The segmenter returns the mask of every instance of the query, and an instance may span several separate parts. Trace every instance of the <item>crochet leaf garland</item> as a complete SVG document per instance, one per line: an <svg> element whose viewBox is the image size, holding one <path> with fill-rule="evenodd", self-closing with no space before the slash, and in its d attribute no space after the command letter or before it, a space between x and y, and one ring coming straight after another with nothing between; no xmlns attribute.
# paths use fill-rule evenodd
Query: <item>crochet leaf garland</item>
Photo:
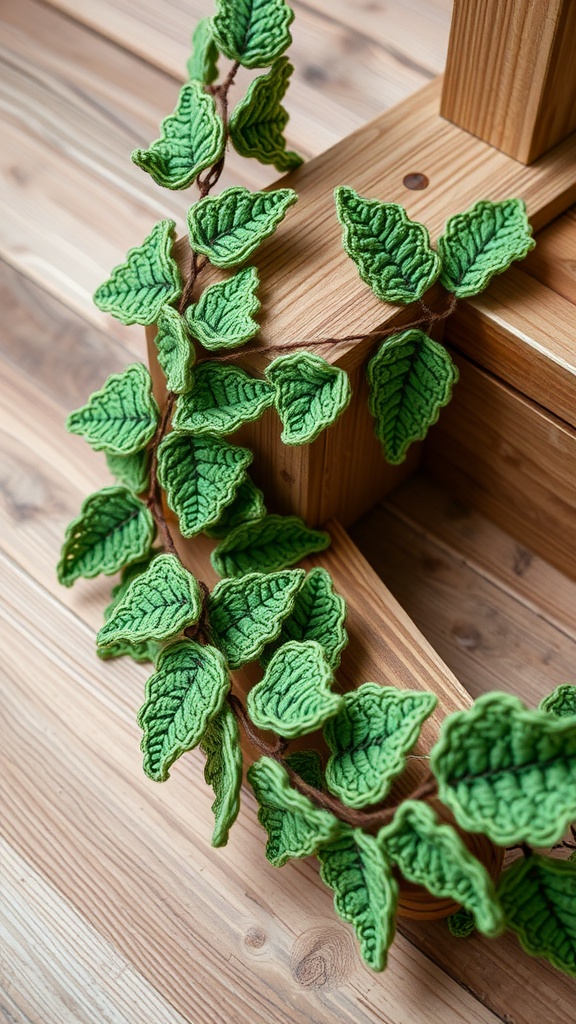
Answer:
<svg viewBox="0 0 576 1024"><path fill-rule="evenodd" d="M203 734L200 746L206 757L204 774L205 780L214 790L215 798L212 808L215 820L211 846L220 847L227 845L229 831L238 816L240 805L240 793L243 775L242 770L243 766L239 727L233 713L228 705L224 704L220 711L212 718Z"/></svg>
<svg viewBox="0 0 576 1024"><path fill-rule="evenodd" d="M112 374L100 390L92 394L87 404L69 415L66 424L67 431L83 436L96 451L102 450L119 455L130 455L145 447L154 435L158 420L158 408L152 394L152 383L149 371L140 363L128 366L121 374Z"/></svg>
<svg viewBox="0 0 576 1024"><path fill-rule="evenodd" d="M263 240L274 232L289 208L297 199L297 194L291 189L282 189L266 192L251 192L242 186L233 186L216 197L208 196L200 200L189 209L188 218L190 244L193 251L205 255L214 266L224 268L232 267L244 261L256 250Z"/></svg>
<svg viewBox="0 0 576 1024"><path fill-rule="evenodd" d="M259 325L253 318L261 308L256 293L259 283L258 273L255 268L249 267L241 270L230 278L207 287L196 304L189 307L186 313L187 323L192 334L207 350L232 349L244 344L258 333Z"/></svg>
<svg viewBox="0 0 576 1024"><path fill-rule="evenodd" d="M346 617L346 604L343 598L334 591L333 582L328 572L323 567L315 567L307 575L297 594L292 612L284 622L277 641L265 649L260 661L266 665L279 646L293 640L300 641L315 641L321 645L331 668L336 670L340 662L340 655L349 640L344 624Z"/></svg>
<svg viewBox="0 0 576 1024"><path fill-rule="evenodd" d="M533 956L544 957L556 967L572 977L576 977L576 917L574 910L576 903L576 863L535 854L515 861L501 876L498 892L506 918L506 925L516 933L525 951Z"/></svg>
<svg viewBox="0 0 576 1024"><path fill-rule="evenodd" d="M213 642L223 653L230 668L236 669L258 657L266 644L278 636L283 620L291 613L297 591L301 585L305 574L303 570L289 570L271 574L253 573L241 580L227 579L220 582L211 593L208 603L208 612Z"/></svg>
<svg viewBox="0 0 576 1024"><path fill-rule="evenodd" d="M266 377L273 384L275 391L275 404L284 427L281 438L284 444L299 445L312 442L328 425L333 424L349 403L351 396L350 382L347 374L320 357L307 353L295 353L276 358L266 370Z"/></svg>
<svg viewBox="0 0 576 1024"><path fill-rule="evenodd" d="M269 515L257 521L244 523L232 530L212 552L211 559L214 568L222 577L240 577L255 570L262 572L273 572L294 564L310 554L323 550L330 545L330 536L324 532L308 528L298 516L288 516Z"/></svg>
<svg viewBox="0 0 576 1024"><path fill-rule="evenodd" d="M541 702L539 709L560 718L576 716L576 686L569 684L561 684Z"/></svg>
<svg viewBox="0 0 576 1024"><path fill-rule="evenodd" d="M186 322L172 306L164 306L160 312L157 322L157 334L155 340L158 356L158 361L165 375L167 389L172 392L180 394L190 389L193 382L192 367L195 357L194 349L186 326Z"/></svg>
<svg viewBox="0 0 576 1024"><path fill-rule="evenodd" d="M206 85L210 85L217 79L219 74L217 64L219 53L213 37L212 18L206 17L198 22L192 34L192 53L187 62L187 71L190 79L198 81Z"/></svg>
<svg viewBox="0 0 576 1024"><path fill-rule="evenodd" d="M179 269L171 254L175 222L171 220L163 220L157 224L142 244L129 250L125 262L115 267L109 279L98 288L93 297L98 308L113 315L125 324L151 325L155 323L162 307L175 301L180 297L182 285Z"/></svg>
<svg viewBox="0 0 576 1024"><path fill-rule="evenodd" d="M213 28L215 40L219 49L230 59L239 61L244 67L251 68L265 67L269 65L288 48L291 42L289 27L293 20L294 13L283 0L216 0L216 13L213 19Z"/></svg>
<svg viewBox="0 0 576 1024"><path fill-rule="evenodd" d="M120 455L110 452L106 452L106 461L111 474L116 478L118 482L126 487L136 496L148 490L149 484L150 456L148 450L143 449L130 455Z"/></svg>
<svg viewBox="0 0 576 1024"><path fill-rule="evenodd" d="M286 738L292 738L309 733L320 727L328 718L337 713L342 703L342 698L331 691L333 674L322 647L314 641L301 642L291 641L280 647L269 663L264 677L249 693L247 703L248 712L254 724L259 728L272 730Z"/></svg>
<svg viewBox="0 0 576 1024"><path fill-rule="evenodd" d="M174 428L201 434L212 433L218 435L233 433L244 423L258 419L274 401L274 389L267 381L254 378L239 368L222 364L206 362L201 364L196 371L193 390L179 399L173 421Z"/></svg>
<svg viewBox="0 0 576 1024"><path fill-rule="evenodd" d="M274 165L279 172L286 172L295 169L303 162L301 157L293 151L287 151L283 133L289 118L288 113L280 103L288 87L290 78L294 69L286 57L281 57L276 61L268 74L259 77L251 83L246 95L236 106L230 118L229 127L231 141L237 152L244 157L258 159L261 163Z"/></svg>
<svg viewBox="0 0 576 1024"><path fill-rule="evenodd" d="M129 656L137 662L155 662L160 646L154 640L146 639L134 643L127 641L119 641L109 644L105 647L98 647L96 652L99 658L106 660L123 656ZM126 566L122 571L120 581L111 591L111 600L104 612L104 622L108 621L117 606L121 603L133 581L147 569L153 558L159 554L156 550L151 549L143 560Z"/></svg>
<svg viewBox="0 0 576 1024"><path fill-rule="evenodd" d="M237 526L246 522L262 519L266 514L266 510L263 493L255 486L247 474L239 486L233 501L224 508L216 524L205 529L205 533L209 536L218 539L222 539Z"/></svg>

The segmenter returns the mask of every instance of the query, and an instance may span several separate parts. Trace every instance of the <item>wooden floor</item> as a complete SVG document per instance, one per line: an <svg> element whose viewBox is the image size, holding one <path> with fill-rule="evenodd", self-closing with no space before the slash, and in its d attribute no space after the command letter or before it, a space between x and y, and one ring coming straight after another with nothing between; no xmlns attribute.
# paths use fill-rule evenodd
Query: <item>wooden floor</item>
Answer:
<svg viewBox="0 0 576 1024"><path fill-rule="evenodd" d="M263 861L263 837L249 792L226 850L210 850L210 802L200 754L182 758L166 788L154 785L142 775L136 720L147 669L125 661L102 664L93 653L110 582L82 581L70 592L57 586L55 568L63 532L86 494L109 482L103 459L63 431L64 417L107 377L144 353L142 331L115 323L92 307L90 295L115 263L167 212L183 224L187 196L164 194L129 159L130 151L154 139L159 119L172 109L188 50L187 39L196 19L210 12L209 0L3 0L0 11L1 102L0 278L3 330L0 383L0 535L2 742L0 1020L16 1024L269 1024L468 1024L573 1022L575 985L546 966L521 957L514 939L454 941L442 922L421 927L403 924L385 976L374 976L360 965L349 929L335 920L330 897L311 861L293 863L278 872ZM354 528L355 539L454 672L474 695L497 685L535 701L554 684L574 678L576 586L480 517L458 507L426 479L414 479ZM297 0L289 143L307 156L317 154L437 74L443 67L451 6L448 0ZM270 172L231 156L224 180L255 186L273 180Z"/></svg>

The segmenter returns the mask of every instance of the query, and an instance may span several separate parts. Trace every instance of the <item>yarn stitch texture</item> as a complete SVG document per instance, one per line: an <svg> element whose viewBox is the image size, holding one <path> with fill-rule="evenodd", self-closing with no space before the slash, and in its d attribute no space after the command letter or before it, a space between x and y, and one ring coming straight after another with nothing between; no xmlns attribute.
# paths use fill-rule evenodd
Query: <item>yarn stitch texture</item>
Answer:
<svg viewBox="0 0 576 1024"><path fill-rule="evenodd" d="M224 508L217 523L205 529L205 533L209 536L218 539L222 539L236 527L243 523L262 519L266 514L266 510L263 493L253 483L247 473L239 486L234 499L230 504Z"/></svg>
<svg viewBox="0 0 576 1024"><path fill-rule="evenodd" d="M233 349L243 345L259 332L259 324L252 318L259 312L261 305L256 293L259 283L257 270L250 266L239 271L230 278L207 287L196 304L189 307L185 315L192 335L208 350Z"/></svg>
<svg viewBox="0 0 576 1024"><path fill-rule="evenodd" d="M105 647L97 647L96 653L103 661L118 657L128 656L139 663L155 661L160 649L158 642L148 639L133 643L129 641L119 641L109 644ZM124 598L132 582L146 570L154 557L158 556L158 551L151 548L143 560L126 566L122 571L119 583L111 590L111 600L104 612L104 621L107 622L116 608Z"/></svg>
<svg viewBox="0 0 576 1024"><path fill-rule="evenodd" d="M330 574L323 567L315 567L307 575L297 594L293 609L290 615L284 622L277 641L266 648L261 657L262 664L266 665L279 646L290 641L316 641L322 646L329 664L335 672L339 664L341 652L348 643L348 637L344 624L347 612L346 604L343 598L335 592Z"/></svg>
<svg viewBox="0 0 576 1024"><path fill-rule="evenodd" d="M141 245L129 250L125 262L114 268L109 279L100 286L94 294L93 301L102 311L108 312L127 325L137 323L144 326L154 324L163 306L175 302L180 296L182 288L179 268L171 253L174 236L175 222L171 220L163 220L157 224Z"/></svg>
<svg viewBox="0 0 576 1024"><path fill-rule="evenodd" d="M230 59L239 61L245 68L256 68L268 66L287 49L292 40L289 28L294 18L294 13L284 0L216 0L216 13L213 19L213 30L216 43L220 51Z"/></svg>
<svg viewBox="0 0 576 1024"><path fill-rule="evenodd" d="M193 31L191 40L192 52L187 62L187 70L189 78L207 85L212 84L219 76L217 63L219 55L214 39L211 17L207 17L200 20Z"/></svg>
<svg viewBox="0 0 576 1024"><path fill-rule="evenodd" d="M257 78L249 87L245 97L235 107L229 122L230 137L234 147L239 154L245 157L258 159L261 163L274 165L279 172L287 172L301 165L303 160L297 153L286 149L286 140L283 133L290 116L281 103L287 89L294 68L285 56L276 60L269 74Z"/></svg>
<svg viewBox="0 0 576 1024"><path fill-rule="evenodd" d="M547 712L561 718L567 717L576 716L576 686L569 684L561 684L540 703L540 710Z"/></svg>
<svg viewBox="0 0 576 1024"><path fill-rule="evenodd" d="M234 266L244 261L256 250L263 240L273 234L289 208L298 198L293 189L283 189L267 192L252 192L241 186L235 186L225 190L222 194L216 197L207 196L192 206L188 213L189 237L192 251L206 255L214 266L225 268Z"/></svg>
<svg viewBox="0 0 576 1024"><path fill-rule="evenodd" d="M276 358L266 369L266 377L275 387L275 403L284 428L281 437L283 443L289 445L300 445L310 443L328 426L335 422L350 402L351 388L348 376L343 370L332 366L323 358L307 353L295 353Z"/></svg>
<svg viewBox="0 0 576 1024"><path fill-rule="evenodd" d="M105 451L120 455L130 455L145 447L154 435L159 417L158 408L152 394L152 383L149 371L140 363L129 365L122 373L109 376L102 389L92 394L87 404L69 415L66 424L68 432L82 436L97 451Z"/></svg>
<svg viewBox="0 0 576 1024"><path fill-rule="evenodd" d="M118 482L126 487L136 496L148 490L149 484L150 457L149 452L143 449L130 455L120 455L110 452L106 452L106 461L110 472Z"/></svg>
<svg viewBox="0 0 576 1024"><path fill-rule="evenodd" d="M308 528L298 516L288 516L269 515L258 521L242 524L229 533L211 554L212 565L219 575L226 577L239 577L253 571L272 572L289 566L313 553L323 550L330 545L330 534Z"/></svg>
<svg viewBox="0 0 576 1024"><path fill-rule="evenodd" d="M164 373L168 391L180 394L190 389L193 382L192 368L195 357L194 348L184 320L172 306L164 306L160 312L157 322L157 334L155 338L155 344L157 349L158 361Z"/></svg>
<svg viewBox="0 0 576 1024"><path fill-rule="evenodd" d="M314 731L339 710L342 704L342 698L330 690L334 677L321 645L313 641L303 642L291 641L280 647L269 663L263 679L250 690L247 702L248 712L253 722L258 728L271 730L288 739L303 735Z"/></svg>
<svg viewBox="0 0 576 1024"><path fill-rule="evenodd" d="M213 788L215 795L212 810L215 820L212 842L212 847L221 847L227 844L229 831L238 816L240 805L240 794L243 776L243 768L241 744L239 727L233 713L225 703L219 712L212 718L203 734L200 747L206 757L204 775L206 783Z"/></svg>
<svg viewBox="0 0 576 1024"><path fill-rule="evenodd" d="M576 903L576 863L533 854L529 857L518 860L501 875L498 892L506 917L506 925L516 933L524 950L530 955L544 957L556 967L571 976L576 978L576 917L574 910Z"/></svg>
<svg viewBox="0 0 576 1024"><path fill-rule="evenodd" d="M206 362L199 365L196 372L193 390L179 399L173 421L174 428L201 434L210 433L223 436L234 432L244 423L256 420L274 403L274 389L267 381L254 378L239 368L222 364Z"/></svg>

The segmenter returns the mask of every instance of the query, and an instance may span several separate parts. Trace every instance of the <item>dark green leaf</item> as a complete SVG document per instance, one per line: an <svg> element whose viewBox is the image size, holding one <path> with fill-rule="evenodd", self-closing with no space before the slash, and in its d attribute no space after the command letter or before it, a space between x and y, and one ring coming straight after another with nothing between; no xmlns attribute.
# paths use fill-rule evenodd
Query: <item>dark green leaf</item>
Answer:
<svg viewBox="0 0 576 1024"><path fill-rule="evenodd" d="M532 235L532 229L527 219L525 203L519 199L510 199L502 202L480 201L464 213L453 216L447 222L444 235L438 240L438 248L442 264L441 281L444 286L458 297L471 296L483 291L493 276L506 270L513 261L524 258L535 245Z"/></svg>
<svg viewBox="0 0 576 1024"><path fill-rule="evenodd" d="M201 748L206 755L205 780L214 789L215 799L212 808L215 820L215 824L211 846L220 847L227 845L229 831L238 816L240 805L240 793L242 782L242 756L240 730L234 715L229 706L225 703L222 708L209 724L202 737Z"/></svg>
<svg viewBox="0 0 576 1024"><path fill-rule="evenodd" d="M109 312L125 324L137 323L143 325L150 325L155 323L162 307L175 301L180 297L182 286L178 265L171 255L175 221L165 220L157 224L141 246L133 248L128 252L125 262L114 269L110 278L98 288L94 296L94 302L101 310Z"/></svg>
<svg viewBox="0 0 576 1024"><path fill-rule="evenodd" d="M217 62L219 55L214 39L211 18L207 17L199 21L192 34L192 53L187 62L187 69L190 80L195 80L207 85L212 84L218 77L218 71Z"/></svg>
<svg viewBox="0 0 576 1024"><path fill-rule="evenodd" d="M279 648L269 664L262 680L251 689L247 701L248 712L254 724L260 729L271 730L286 738L294 738L314 731L338 711L342 703L342 698L331 690L333 674L322 647L314 641L303 642L292 641Z"/></svg>
<svg viewBox="0 0 576 1024"><path fill-rule="evenodd" d="M216 0L216 12L213 22L214 37L221 52L232 60L238 60L244 67L253 68L268 66L287 49L291 42L289 27L294 17L294 13L284 0Z"/></svg>
<svg viewBox="0 0 576 1024"><path fill-rule="evenodd" d="M282 644L291 640L306 641L317 641L323 647L330 665L334 671L340 663L340 655L349 640L344 625L346 614L346 605L344 599L334 592L332 580L328 572L323 567L316 567L308 573L302 586L298 592L292 613L285 621L277 641L264 651L261 662L266 665L276 649Z"/></svg>
<svg viewBox="0 0 576 1024"><path fill-rule="evenodd" d="M297 195L291 188L264 192L253 192L240 186L227 189L217 197L208 196L200 200L189 209L188 218L190 242L193 252L205 254L213 265L224 268L232 267L246 260L258 247L263 240L271 235L284 217L288 208L298 199Z"/></svg>
<svg viewBox="0 0 576 1024"><path fill-rule="evenodd" d="M351 389L348 375L342 370L329 364L323 359L309 353L295 353L279 357L270 364L266 371L266 376L273 384L276 392L275 403L284 428L281 439L285 444L298 445L312 442L326 427L334 423L347 406L351 397Z"/></svg>
<svg viewBox="0 0 576 1024"><path fill-rule="evenodd" d="M474 915L469 911L462 907L447 918L446 922L451 935L457 938L466 938L476 931Z"/></svg>
<svg viewBox="0 0 576 1024"><path fill-rule="evenodd" d="M261 519L267 514L262 493L253 483L247 474L240 484L233 502L224 508L218 522L205 530L207 535L218 539L224 538L229 532L242 523Z"/></svg>
<svg viewBox="0 0 576 1024"><path fill-rule="evenodd" d="M270 72L252 82L245 96L234 109L229 123L230 137L236 151L244 157L258 159L261 163L274 165L279 172L287 172L299 166L303 161L297 153L286 150L286 142L283 133L290 116L281 103L288 87L290 77L294 69L286 57L282 57L275 62Z"/></svg>
<svg viewBox="0 0 576 1024"><path fill-rule="evenodd" d="M498 892L506 917L506 925L517 934L523 948L529 955L543 957L550 961L555 967L572 977L576 977L576 863L538 855L518 859L501 876Z"/></svg>
<svg viewBox="0 0 576 1024"><path fill-rule="evenodd" d="M282 622L292 610L296 593L303 580L304 570L293 570L269 574L254 573L239 580L222 580L215 588L210 597L208 606L210 626L214 642L224 654L231 669L235 669L258 657L266 643L276 638L281 628Z"/></svg>
<svg viewBox="0 0 576 1024"><path fill-rule="evenodd" d="M244 423L258 419L274 401L274 389L267 381L254 378L240 368L217 363L205 362L198 366L192 391L179 398L173 422L175 428L199 434L211 433L219 435L233 433Z"/></svg>
<svg viewBox="0 0 576 1024"><path fill-rule="evenodd" d="M157 321L158 332L155 339L158 355L158 361L166 378L167 390L180 394L187 391L193 384L192 367L195 357L194 348L184 320L180 315L177 310L170 306L164 306L161 311Z"/></svg>
<svg viewBox="0 0 576 1024"><path fill-rule="evenodd" d="M228 534L212 553L211 560L216 571L223 577L241 576L252 571L267 572L275 571L291 565L312 553L324 550L330 543L330 536L326 533L308 528L299 517L270 515L258 521L242 524Z"/></svg>
<svg viewBox="0 0 576 1024"><path fill-rule="evenodd" d="M543 699L539 706L541 710L560 718L568 717L576 715L576 686L569 684L562 684L554 689L547 697Z"/></svg>
<svg viewBox="0 0 576 1024"><path fill-rule="evenodd" d="M110 375L101 390L92 394L87 404L69 415L66 424L68 432L83 436L96 451L102 450L119 455L130 455L145 447L155 434L158 418L158 408L152 394L152 382L149 372L142 363L129 365L122 373Z"/></svg>
<svg viewBox="0 0 576 1024"><path fill-rule="evenodd" d="M297 750L285 758L286 763L302 780L320 791L325 791L324 776L321 759L319 753L315 750L309 750L303 751Z"/></svg>
<svg viewBox="0 0 576 1024"><path fill-rule="evenodd" d="M212 285L205 289L197 303L188 308L186 315L191 333L207 350L232 349L241 346L257 334L260 328L253 317L261 308L256 293L259 283L258 274L255 268L249 267L239 271L230 278Z"/></svg>

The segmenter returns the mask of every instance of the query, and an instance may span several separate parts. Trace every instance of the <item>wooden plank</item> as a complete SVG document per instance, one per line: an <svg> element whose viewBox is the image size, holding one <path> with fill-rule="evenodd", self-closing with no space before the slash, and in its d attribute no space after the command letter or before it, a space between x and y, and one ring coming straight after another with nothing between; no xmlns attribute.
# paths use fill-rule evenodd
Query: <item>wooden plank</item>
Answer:
<svg viewBox="0 0 576 1024"><path fill-rule="evenodd" d="M523 269L570 302L576 306L576 207L572 207L537 234L537 247L531 251L523 264Z"/></svg>

